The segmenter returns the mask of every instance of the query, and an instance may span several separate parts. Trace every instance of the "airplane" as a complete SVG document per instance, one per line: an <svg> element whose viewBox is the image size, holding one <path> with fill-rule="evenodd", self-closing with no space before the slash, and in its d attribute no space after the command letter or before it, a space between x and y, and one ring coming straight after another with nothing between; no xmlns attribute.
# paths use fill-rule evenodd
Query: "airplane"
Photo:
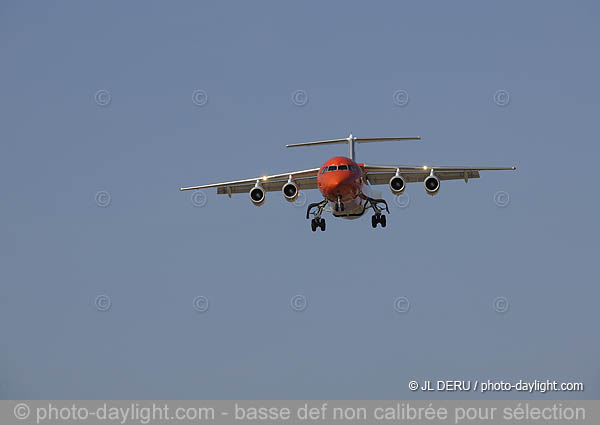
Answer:
<svg viewBox="0 0 600 425"><path fill-rule="evenodd" d="M301 190L319 189L324 199L307 207L306 220L312 215L311 228L314 233L318 229L325 232L326 224L323 212L331 212L334 217L346 219L355 219L364 215L370 208L373 212L371 223L374 229L379 223L383 229L387 226L384 211L389 212L387 202L381 198L381 192L373 190L372 186L387 184L393 195L401 195L404 191L407 183L423 182L426 193L433 196L439 192L441 180L456 180L463 179L466 183L471 179L480 177L480 171L505 170L516 170L516 167L470 167L452 166L374 165L355 162L355 144L375 142L421 140L421 137L391 137L357 138L350 134L347 138L317 141L285 145L287 148L305 146L313 146L333 144L349 144L349 157L337 156L326 161L321 167L227 182L180 188L181 191L196 190L217 187L217 194L226 194L231 198L232 194L248 193L252 203L258 207L266 202L266 192L281 191L285 199L290 202L296 202Z"/></svg>

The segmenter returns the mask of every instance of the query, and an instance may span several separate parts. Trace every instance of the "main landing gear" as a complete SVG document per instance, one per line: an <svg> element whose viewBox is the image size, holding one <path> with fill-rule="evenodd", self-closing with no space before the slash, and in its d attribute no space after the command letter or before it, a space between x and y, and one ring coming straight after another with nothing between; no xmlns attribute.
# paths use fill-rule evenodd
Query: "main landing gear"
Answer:
<svg viewBox="0 0 600 425"><path fill-rule="evenodd" d="M316 217L311 220L311 228L314 233L318 227L322 230L320 231L325 231L326 229L326 223L324 218L320 218Z"/></svg>
<svg viewBox="0 0 600 425"><path fill-rule="evenodd" d="M322 231L326 231L326 226L325 219L321 217L324 209L327 204L327 200L324 200L318 203L312 203L308 206L306 216L308 220L310 213L315 217L311 221L311 229L314 233L318 227Z"/></svg>
<svg viewBox="0 0 600 425"><path fill-rule="evenodd" d="M378 223L381 224L381 227L384 228L386 227L386 216L383 214L377 213L372 216L372 220L371 220L373 229L374 228L376 228Z"/></svg>
<svg viewBox="0 0 600 425"><path fill-rule="evenodd" d="M384 199L376 199L366 197L362 212L355 214L338 215L343 217L358 216L362 216L367 209L370 208L375 212L371 219L372 227L376 228L379 223L383 229L386 227L386 216L381 212L386 211L389 213L389 209L387 203ZM317 203L312 203L307 207L306 218L310 218L311 213L313 216L311 223L311 229L314 233L318 227L321 231L325 231L326 227L325 220L321 216L328 202L326 199ZM340 196L334 206L334 210L337 212L344 211L344 207Z"/></svg>
<svg viewBox="0 0 600 425"><path fill-rule="evenodd" d="M381 211L386 210L389 214L389 209L387 203L384 199L379 199L367 198L367 202L372 209L373 209L375 213L372 217L371 221L373 229L377 227L377 224L381 224L381 227L384 228L386 227L386 216ZM379 204L383 204L383 208L378 205Z"/></svg>

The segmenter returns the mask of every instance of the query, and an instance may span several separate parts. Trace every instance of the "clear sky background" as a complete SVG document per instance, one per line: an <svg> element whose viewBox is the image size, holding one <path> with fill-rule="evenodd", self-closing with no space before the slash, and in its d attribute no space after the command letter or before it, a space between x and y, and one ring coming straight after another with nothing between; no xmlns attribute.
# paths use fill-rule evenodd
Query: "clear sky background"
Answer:
<svg viewBox="0 0 600 425"><path fill-rule="evenodd" d="M521 398L523 393L418 394L408 390L410 379L534 379L585 382L585 393L530 395L534 398L598 398L600 394L598 283L598 158L600 5L596 2L331 2L0 2L0 188L0 398L372 399L441 398ZM304 209L286 203L280 193L269 193L264 207L254 207L246 194L227 198L207 189L205 207L194 207L190 192L178 192L180 187L320 166L329 157L348 152L344 145L286 150L284 144L346 136L351 131L357 136L422 136L422 142L358 145L357 160L371 163L518 166L517 172L489 172L470 182L443 182L438 197L426 196L422 184L409 185L410 206L400 209L385 186L381 187L392 209L386 229L371 229L369 215L353 222L327 217L327 232L312 233ZM296 312L289 305L294 294L308 299L306 311ZM393 308L397 296L410 300L410 311L400 314ZM408 92L409 103L401 108L392 102L397 89ZM510 204L500 209L493 200L499 190L510 194ZM197 295L209 299L209 310L201 314L193 308ZM509 105L498 106L493 98L498 89L510 93ZM102 209L94 199L100 190L110 193L110 204ZM496 313L493 302L499 296L509 301L508 312ZM304 107L291 102L295 89L309 94ZM194 105L193 91L204 90L209 98L204 106ZM100 106L94 97L100 89L110 92L110 104ZM101 294L110 298L110 310L100 311L95 301ZM308 202L321 200L318 191L306 191Z"/></svg>

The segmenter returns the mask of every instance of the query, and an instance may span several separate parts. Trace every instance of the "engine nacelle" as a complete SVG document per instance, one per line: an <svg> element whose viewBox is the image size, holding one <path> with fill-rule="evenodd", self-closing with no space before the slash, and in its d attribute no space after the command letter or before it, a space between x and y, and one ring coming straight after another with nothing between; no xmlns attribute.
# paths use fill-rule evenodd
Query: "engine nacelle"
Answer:
<svg viewBox="0 0 600 425"><path fill-rule="evenodd" d="M284 197L288 202L292 202L296 201L299 195L299 189L296 183L292 181L288 181L282 188L282 192Z"/></svg>
<svg viewBox="0 0 600 425"><path fill-rule="evenodd" d="M434 195L438 193L440 186L440 181L438 177L432 174L431 174L424 180L424 184L426 192L430 195Z"/></svg>
<svg viewBox="0 0 600 425"><path fill-rule="evenodd" d="M406 185L404 178L399 175L396 175L390 179L389 183L389 187L391 191L394 195L399 195L403 193L405 189Z"/></svg>
<svg viewBox="0 0 600 425"><path fill-rule="evenodd" d="M251 201L255 206L259 206L263 205L266 199L266 192L262 186L258 184L254 187L253 187L249 193Z"/></svg>

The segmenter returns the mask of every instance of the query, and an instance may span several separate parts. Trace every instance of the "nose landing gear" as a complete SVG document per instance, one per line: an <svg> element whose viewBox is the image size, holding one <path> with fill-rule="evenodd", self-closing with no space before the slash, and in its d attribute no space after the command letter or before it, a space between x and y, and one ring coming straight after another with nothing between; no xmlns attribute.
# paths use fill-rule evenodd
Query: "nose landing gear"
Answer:
<svg viewBox="0 0 600 425"><path fill-rule="evenodd" d="M337 200L336 204L335 202L334 210L337 212L343 212L344 210L344 205L341 199L341 195L338 195Z"/></svg>

